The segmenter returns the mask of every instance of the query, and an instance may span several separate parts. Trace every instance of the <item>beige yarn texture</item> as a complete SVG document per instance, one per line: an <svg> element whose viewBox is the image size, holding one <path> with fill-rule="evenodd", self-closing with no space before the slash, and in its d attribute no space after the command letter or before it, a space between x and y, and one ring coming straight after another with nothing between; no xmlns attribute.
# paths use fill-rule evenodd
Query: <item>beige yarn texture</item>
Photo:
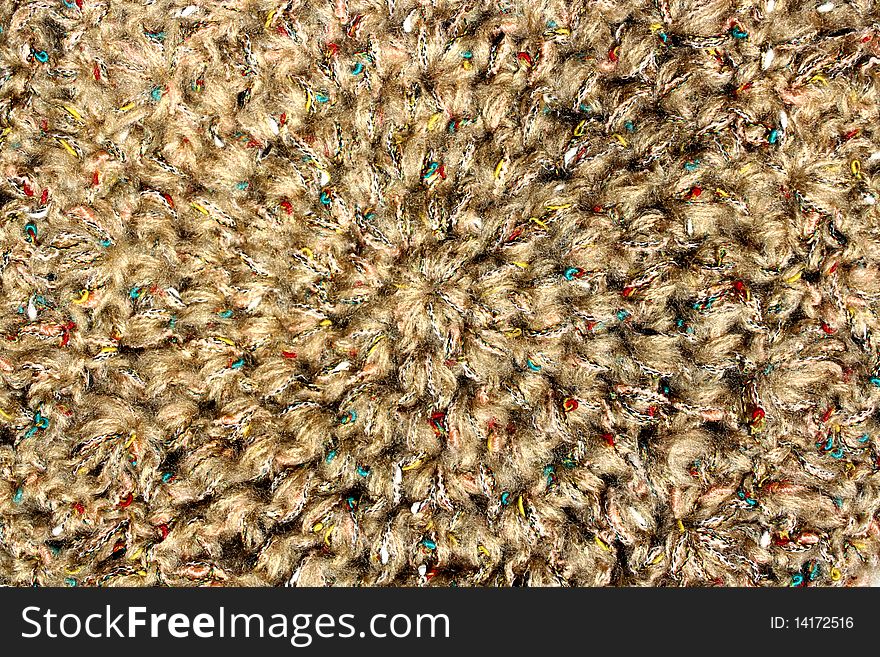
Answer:
<svg viewBox="0 0 880 657"><path fill-rule="evenodd" d="M716 586L842 586L863 583L878 555L878 298L878 12L869 0L432 2L394 1L0 0L0 582L13 585Z"/></svg>

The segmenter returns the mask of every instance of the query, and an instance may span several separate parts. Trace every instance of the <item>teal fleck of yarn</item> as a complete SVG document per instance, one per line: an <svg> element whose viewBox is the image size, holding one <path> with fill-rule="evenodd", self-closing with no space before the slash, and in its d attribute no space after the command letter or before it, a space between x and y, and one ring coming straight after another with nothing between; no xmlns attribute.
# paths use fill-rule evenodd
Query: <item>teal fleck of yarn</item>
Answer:
<svg viewBox="0 0 880 657"><path fill-rule="evenodd" d="M734 38L739 39L745 39L748 37L748 33L742 30L738 26L734 26L730 31L730 33Z"/></svg>
<svg viewBox="0 0 880 657"><path fill-rule="evenodd" d="M556 22L552 20L548 20L547 23L547 27L551 29L555 29L557 27L557 23Z"/></svg>
<svg viewBox="0 0 880 657"><path fill-rule="evenodd" d="M696 170L699 167L700 161L699 159L695 159L695 160L685 163L684 167L687 171L692 172Z"/></svg>
<svg viewBox="0 0 880 657"><path fill-rule="evenodd" d="M328 192L324 191L323 193L322 191L320 198L320 202L324 205L330 205L331 200L330 196Z"/></svg>
<svg viewBox="0 0 880 657"><path fill-rule="evenodd" d="M771 132L768 140L770 144L776 144L778 140L778 130L775 129L771 131Z"/></svg>
<svg viewBox="0 0 880 657"><path fill-rule="evenodd" d="M570 281L574 279L580 271L578 268L573 267L569 267L564 274L564 278Z"/></svg>
<svg viewBox="0 0 880 657"><path fill-rule="evenodd" d="M340 418L340 424L344 425L351 424L355 422L357 418L357 412L354 410L350 410Z"/></svg>
<svg viewBox="0 0 880 657"><path fill-rule="evenodd" d="M229 318L233 316L233 311L230 309L228 309L218 313L219 316L224 319Z"/></svg>
<svg viewBox="0 0 880 657"><path fill-rule="evenodd" d="M77 586L77 582L76 578L68 577L64 579L64 583L69 587L75 587Z"/></svg>
<svg viewBox="0 0 880 657"><path fill-rule="evenodd" d="M236 189L240 190L241 191L245 190L249 188L249 182L245 181L241 181L237 183L236 184Z"/></svg>
<svg viewBox="0 0 880 657"><path fill-rule="evenodd" d="M145 32L146 36L151 39L160 42L165 40L166 34L163 30L160 32Z"/></svg>
<svg viewBox="0 0 880 657"><path fill-rule="evenodd" d="M616 314L617 319L620 321L624 321L630 314L628 311L624 310L618 310Z"/></svg>
<svg viewBox="0 0 880 657"><path fill-rule="evenodd" d="M163 473L161 478L163 482L164 483L168 483L173 477L173 473L169 472L164 472L166 473Z"/></svg>
<svg viewBox="0 0 880 657"><path fill-rule="evenodd" d="M527 366L531 371L536 372L540 372L542 368L541 366L534 363L531 359L527 359L527 363L526 361Z"/></svg>
<svg viewBox="0 0 880 657"><path fill-rule="evenodd" d="M804 579L802 575L798 573L793 576L791 580L790 586L792 587L796 587L800 586L803 582L803 578Z"/></svg>
<svg viewBox="0 0 880 657"><path fill-rule="evenodd" d="M500 500L502 505L505 506L509 505L510 501L510 493L506 491L501 494L501 496Z"/></svg>
<svg viewBox="0 0 880 657"><path fill-rule="evenodd" d="M42 63L44 63L48 61L48 54L46 51L40 50L42 51L36 51L34 54L35 58Z"/></svg>
<svg viewBox="0 0 880 657"><path fill-rule="evenodd" d="M141 295L141 289L138 287L134 287L130 289L129 295L131 299L136 299L140 297Z"/></svg>
<svg viewBox="0 0 880 657"><path fill-rule="evenodd" d="M169 325L172 329L176 327L177 319L176 315L173 315L169 320Z"/></svg>
<svg viewBox="0 0 880 657"><path fill-rule="evenodd" d="M844 453L843 448L839 446L832 452L831 451L831 456L836 459L839 459L843 457Z"/></svg>
<svg viewBox="0 0 880 657"><path fill-rule="evenodd" d="M162 91L160 87L156 87L151 90L151 97L154 101L158 101L161 99L162 95Z"/></svg>
<svg viewBox="0 0 880 657"><path fill-rule="evenodd" d="M370 468L367 466L358 466L357 471L358 474L363 477L367 477L370 473Z"/></svg>
<svg viewBox="0 0 880 657"><path fill-rule="evenodd" d="M880 387L880 377L871 377L870 382L874 385L878 387Z"/></svg>
<svg viewBox="0 0 880 657"><path fill-rule="evenodd" d="M473 54L471 50L466 50L461 53L462 58L469 60L473 58Z"/></svg>
<svg viewBox="0 0 880 657"><path fill-rule="evenodd" d="M19 487L16 491L13 497L13 502L17 504L21 502L23 495L23 487Z"/></svg>
<svg viewBox="0 0 880 657"><path fill-rule="evenodd" d="M834 500L835 505L839 508L842 508L843 504L843 502L842 498L838 497L834 498Z"/></svg>
<svg viewBox="0 0 880 657"><path fill-rule="evenodd" d="M590 112L591 111L591 107L582 103L579 106L580 111L586 112Z"/></svg>
<svg viewBox="0 0 880 657"><path fill-rule="evenodd" d="M110 238L106 238L102 240L98 243L103 247L108 247L112 245L112 240L108 239Z"/></svg>
<svg viewBox="0 0 880 657"><path fill-rule="evenodd" d="M626 121L624 125L624 126L628 132L634 132L635 129L633 124L632 121Z"/></svg>
<svg viewBox="0 0 880 657"><path fill-rule="evenodd" d="M357 62L353 68L352 71L352 76L356 76L362 73L364 69L364 64L361 62Z"/></svg>
<svg viewBox="0 0 880 657"><path fill-rule="evenodd" d="M329 464L330 463L334 460L337 455L337 450L330 450L327 455L325 459L325 462Z"/></svg>
<svg viewBox="0 0 880 657"><path fill-rule="evenodd" d="M858 439L859 444L860 443L864 443L868 441L869 439L869 434L865 433L863 436Z"/></svg>
<svg viewBox="0 0 880 657"><path fill-rule="evenodd" d="M315 100L320 103L325 103L329 101L329 96L323 93L319 93L315 94Z"/></svg>
<svg viewBox="0 0 880 657"><path fill-rule="evenodd" d="M432 551L436 549L436 543L433 541L428 539L424 539L421 544L425 546L425 547Z"/></svg>
<svg viewBox="0 0 880 657"><path fill-rule="evenodd" d="M239 358L238 360L233 363L232 362L231 368L233 369L237 369L241 368L244 364L245 362L243 358Z"/></svg>

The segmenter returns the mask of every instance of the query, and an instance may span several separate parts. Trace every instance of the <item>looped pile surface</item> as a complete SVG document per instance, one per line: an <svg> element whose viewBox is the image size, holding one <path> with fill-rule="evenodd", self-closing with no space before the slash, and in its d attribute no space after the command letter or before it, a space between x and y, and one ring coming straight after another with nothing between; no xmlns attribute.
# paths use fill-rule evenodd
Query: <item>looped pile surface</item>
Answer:
<svg viewBox="0 0 880 657"><path fill-rule="evenodd" d="M880 41L873 2L699 1L378 2L7 0L0 2L0 380L0 582L16 585L676 585L838 586L861 582L878 554L878 371L877 96Z"/></svg>

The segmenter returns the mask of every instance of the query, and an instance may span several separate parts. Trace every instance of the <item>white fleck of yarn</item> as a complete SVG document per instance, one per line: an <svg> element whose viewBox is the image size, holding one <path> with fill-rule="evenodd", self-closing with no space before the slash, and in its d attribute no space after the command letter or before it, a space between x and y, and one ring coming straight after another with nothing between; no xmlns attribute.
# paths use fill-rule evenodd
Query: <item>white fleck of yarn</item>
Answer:
<svg viewBox="0 0 880 657"><path fill-rule="evenodd" d="M219 148L224 148L225 144L222 140L218 135L214 134L213 137L214 144Z"/></svg>
<svg viewBox="0 0 880 657"><path fill-rule="evenodd" d="M566 167L570 166L572 161L577 154L578 151L578 147L573 147L566 152L564 156L564 163Z"/></svg>
<svg viewBox="0 0 880 657"><path fill-rule="evenodd" d="M383 565L387 564L390 558L389 552L386 546L384 544L380 550L380 560Z"/></svg>
<svg viewBox="0 0 880 657"><path fill-rule="evenodd" d="M350 368L351 364L349 361L346 360L341 362L330 371L330 373L337 373L342 371L346 371Z"/></svg>
<svg viewBox="0 0 880 657"><path fill-rule="evenodd" d="M768 13L772 13L774 11L775 7L775 0L769 0L766 5L766 9Z"/></svg>
<svg viewBox="0 0 880 657"><path fill-rule="evenodd" d="M875 151L877 152L872 153L870 157L869 156L869 161L877 161L880 157L880 151Z"/></svg>
<svg viewBox="0 0 880 657"><path fill-rule="evenodd" d="M649 526L647 521L641 513L637 511L633 506L629 508L630 514L638 526L643 530L647 530Z"/></svg>
<svg viewBox="0 0 880 657"><path fill-rule="evenodd" d="M820 13L826 13L832 11L836 6L831 2L827 2L817 7L816 11Z"/></svg>
<svg viewBox="0 0 880 657"><path fill-rule="evenodd" d="M267 117L267 123L270 129L275 136L279 136L280 130L277 122L271 117Z"/></svg>
<svg viewBox="0 0 880 657"><path fill-rule="evenodd" d="M181 9L176 12L175 17L180 17L185 18L190 16L196 13L199 9L199 7L195 5L190 5Z"/></svg>
<svg viewBox="0 0 880 657"><path fill-rule="evenodd" d="M35 305L33 295L29 300L27 308L27 314L30 321L36 321L38 313Z"/></svg>
<svg viewBox="0 0 880 657"><path fill-rule="evenodd" d="M53 528L51 532L53 536L58 536L62 533L63 529L63 524L59 524L59 525Z"/></svg>
<svg viewBox="0 0 880 657"><path fill-rule="evenodd" d="M788 124L788 120L787 113L783 110L781 110L779 116L780 120L780 124L783 130L787 130Z"/></svg>
<svg viewBox="0 0 880 657"><path fill-rule="evenodd" d="M763 54L762 61L762 69L765 70L769 68L775 58L775 52L771 47Z"/></svg>
<svg viewBox="0 0 880 657"><path fill-rule="evenodd" d="M766 548L770 545L771 537L769 531L764 531L760 538L759 544L761 548Z"/></svg>
<svg viewBox="0 0 880 657"><path fill-rule="evenodd" d="M403 28L405 33L411 33L413 30L416 18L417 18L418 10L414 8L406 18L403 23Z"/></svg>
<svg viewBox="0 0 880 657"><path fill-rule="evenodd" d="M866 203L870 205L875 205L876 203L876 198L871 194L865 194L863 198Z"/></svg>
<svg viewBox="0 0 880 657"><path fill-rule="evenodd" d="M415 502L411 507L411 511L414 515L419 513L422 503L420 502Z"/></svg>
<svg viewBox="0 0 880 657"><path fill-rule="evenodd" d="M320 184L323 186L327 185L330 181L330 175L326 170L322 169L320 171Z"/></svg>
<svg viewBox="0 0 880 657"><path fill-rule="evenodd" d="M418 572L420 576L420 577L424 577L426 574L427 569L426 564L421 564L418 568Z"/></svg>

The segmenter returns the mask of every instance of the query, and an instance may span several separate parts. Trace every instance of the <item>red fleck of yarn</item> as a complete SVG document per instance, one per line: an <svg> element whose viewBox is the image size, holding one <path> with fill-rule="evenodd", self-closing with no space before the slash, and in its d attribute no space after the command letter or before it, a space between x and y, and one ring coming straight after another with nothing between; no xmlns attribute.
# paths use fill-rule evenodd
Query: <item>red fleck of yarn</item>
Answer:
<svg viewBox="0 0 880 657"><path fill-rule="evenodd" d="M517 54L517 60L525 63L529 66L533 66L533 61L531 57L527 52L522 51Z"/></svg>
<svg viewBox="0 0 880 657"><path fill-rule="evenodd" d="M833 328L823 321L821 323L821 327L823 331L824 332L829 335L833 335L836 331L837 330Z"/></svg>
<svg viewBox="0 0 880 657"><path fill-rule="evenodd" d="M608 55L609 59L613 62L617 62L619 58L618 56L619 46L615 46L609 50Z"/></svg>
<svg viewBox="0 0 880 657"><path fill-rule="evenodd" d="M859 133L859 129L857 128L850 131L843 135L843 140L848 140L852 138L858 134Z"/></svg>
<svg viewBox="0 0 880 657"><path fill-rule="evenodd" d="M635 292L635 288L630 286L626 286L622 291L622 296L625 297L629 297Z"/></svg>
<svg viewBox="0 0 880 657"><path fill-rule="evenodd" d="M27 197L32 197L34 196L34 191L27 182L23 182L23 190Z"/></svg>
<svg viewBox="0 0 880 657"><path fill-rule="evenodd" d="M334 43L328 43L327 46L328 52L331 57L336 55L339 49L338 45Z"/></svg>
<svg viewBox="0 0 880 657"><path fill-rule="evenodd" d="M657 410L656 406L651 405L648 409L648 415L653 418L654 417Z"/></svg>
<svg viewBox="0 0 880 657"><path fill-rule="evenodd" d="M603 210L602 206L598 205L594 205L592 209L593 212L595 213L599 213L603 212Z"/></svg>
<svg viewBox="0 0 880 657"><path fill-rule="evenodd" d="M742 293L745 287L745 284L740 280L736 280L733 284L734 289L738 292Z"/></svg>
<svg viewBox="0 0 880 657"><path fill-rule="evenodd" d="M91 183L93 187L97 187L99 184L99 171L95 170L92 175L92 183Z"/></svg>
<svg viewBox="0 0 880 657"><path fill-rule="evenodd" d="M284 200L286 201L282 201L280 205L284 208L287 214L292 214L293 210L293 207L290 201Z"/></svg>
<svg viewBox="0 0 880 657"><path fill-rule="evenodd" d="M49 190L46 188L44 188L41 193L40 202L42 205L46 205L48 203L49 195Z"/></svg>
<svg viewBox="0 0 880 657"><path fill-rule="evenodd" d="M101 77L100 68L96 62L93 66L93 75L96 81L100 81Z"/></svg>
<svg viewBox="0 0 880 657"><path fill-rule="evenodd" d="M755 409L752 413L752 422L757 423L765 418L765 411L760 407Z"/></svg>
<svg viewBox="0 0 880 657"><path fill-rule="evenodd" d="M164 540L168 535L170 531L167 524L164 523L160 525L159 524L158 528L162 536L163 537L159 540Z"/></svg>
<svg viewBox="0 0 880 657"><path fill-rule="evenodd" d="M577 400L573 398L569 398L563 401L563 405L565 412L572 412L576 410L580 406Z"/></svg>
<svg viewBox="0 0 880 657"><path fill-rule="evenodd" d="M835 261L833 265L829 268L829 272L827 273L831 274L835 272L837 270L839 263L838 261Z"/></svg>
<svg viewBox="0 0 880 657"><path fill-rule="evenodd" d="M830 419L834 412L834 407L832 406L827 408L822 417L822 422L825 423Z"/></svg>
<svg viewBox="0 0 880 657"><path fill-rule="evenodd" d="M280 126L282 126L282 127L286 124L287 118L286 112L283 112L280 116L279 118L280 122Z"/></svg>
<svg viewBox="0 0 880 657"><path fill-rule="evenodd" d="M125 508L131 505L133 501L133 494L129 493L126 497L121 500L118 505L121 508Z"/></svg>
<svg viewBox="0 0 880 657"><path fill-rule="evenodd" d="M614 435L610 433L603 433L602 436L603 440L607 443L607 445L614 447L615 443Z"/></svg>
<svg viewBox="0 0 880 657"><path fill-rule="evenodd" d="M167 193L163 193L162 195L165 200L172 209L174 209L175 205L173 200L171 196Z"/></svg>
<svg viewBox="0 0 880 657"><path fill-rule="evenodd" d="M702 188L698 186L694 186L690 191L688 195L689 198L696 198L700 196L702 192Z"/></svg>
<svg viewBox="0 0 880 657"><path fill-rule="evenodd" d="M77 502L73 504L73 506L74 510L81 515L84 514L85 509L83 505L79 502Z"/></svg>
<svg viewBox="0 0 880 657"><path fill-rule="evenodd" d="M297 353L295 352L286 351L282 351L282 355L284 358L291 359L297 358Z"/></svg>
<svg viewBox="0 0 880 657"><path fill-rule="evenodd" d="M112 551L114 554L120 552L124 552L126 548L125 547L125 543L124 539L118 539L115 544Z"/></svg>
<svg viewBox="0 0 880 657"><path fill-rule="evenodd" d="M518 228L514 230L512 234L508 237L508 241L512 241L519 237L522 233L523 232L523 228L522 227L518 227Z"/></svg>

